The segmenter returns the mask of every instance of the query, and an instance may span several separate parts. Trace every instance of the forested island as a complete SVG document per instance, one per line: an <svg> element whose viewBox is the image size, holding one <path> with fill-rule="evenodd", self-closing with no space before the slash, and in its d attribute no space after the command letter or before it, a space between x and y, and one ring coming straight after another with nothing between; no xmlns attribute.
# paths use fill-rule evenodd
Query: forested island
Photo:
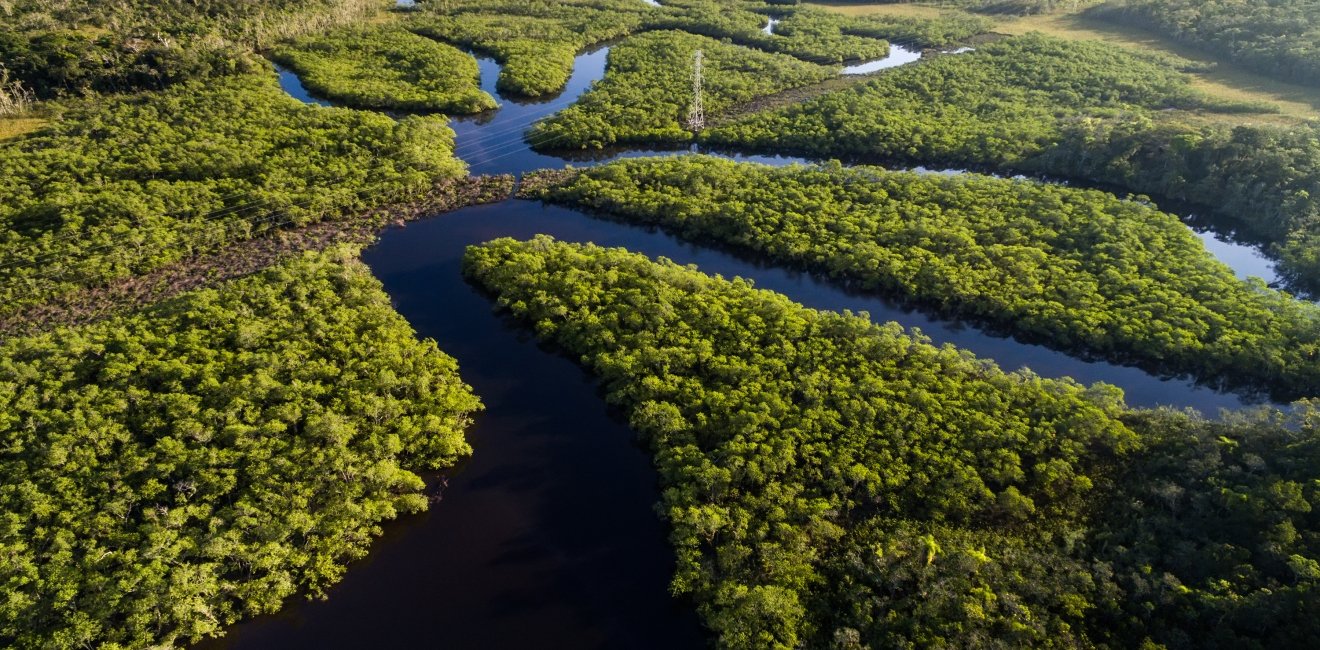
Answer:
<svg viewBox="0 0 1320 650"><path fill-rule="evenodd" d="M1004 371L952 348L936 348L894 325L875 325L862 316L811 311L768 291L622 251L539 239L526 242L500 240L469 250L464 270L517 318L592 370L653 451L664 488L662 505L679 561L674 591L693 595L722 648L1004 646L1032 647L1257 645L1302 647L1315 635L1320 579L1314 520L1320 441L1313 404L1301 404L1290 425L1267 413L1214 423L1180 413L1127 411L1120 391Z"/></svg>
<svg viewBox="0 0 1320 650"><path fill-rule="evenodd" d="M304 85L320 95L354 107L411 111L430 111L457 114L480 113L497 107L495 100L478 87L479 75L475 61L455 47L434 41L399 28L350 29L300 39L274 51L273 58L297 71Z"/></svg>
<svg viewBox="0 0 1320 650"><path fill-rule="evenodd" d="M1320 628L1320 66L1320 11L1308 0L959 0L948 2L741 0L0 0L0 549L0 646L31 649L342 647L397 645L875 650L893 647L1309 648Z"/></svg>

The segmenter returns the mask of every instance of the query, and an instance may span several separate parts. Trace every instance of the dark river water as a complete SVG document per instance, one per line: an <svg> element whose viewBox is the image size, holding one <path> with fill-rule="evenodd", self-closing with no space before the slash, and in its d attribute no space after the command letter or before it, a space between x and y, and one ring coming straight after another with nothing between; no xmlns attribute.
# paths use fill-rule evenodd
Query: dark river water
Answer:
<svg viewBox="0 0 1320 650"><path fill-rule="evenodd" d="M673 563L665 526L652 510L659 497L649 459L621 419L608 411L590 378L570 360L538 346L526 331L494 315L490 302L463 281L459 268L464 247L504 236L526 238L545 233L566 241L593 242L698 265L705 272L750 278L812 308L869 312L872 318L918 328L937 343L953 343L1010 369L1027 367L1043 376L1109 382L1124 389L1131 405L1193 407L1208 413L1244 405L1244 399L1178 379L1161 378L1135 368L1088 361L903 308L879 297L851 294L805 274L766 266L718 250L687 244L660 232L591 217L578 211L521 201L469 208L385 232L363 257L420 336L432 338L460 363L461 374L487 405L468 435L476 454L448 476L443 498L425 514L390 523L366 560L354 564L325 601L291 603L280 613L231 627L226 638L203 646L235 648L698 648L708 643L691 605L667 593ZM476 173L516 173L566 164L564 159L532 152L521 137L529 123L566 107L604 73L606 49L582 54L566 92L549 102L518 103L503 99L498 113L455 121L459 153ZM1272 275L1272 266L1254 249L1202 234L1212 251L1241 274ZM494 95L498 66L482 58L482 85ZM313 102L292 74L280 76L287 90ZM736 156L776 165L802 161L782 156Z"/></svg>

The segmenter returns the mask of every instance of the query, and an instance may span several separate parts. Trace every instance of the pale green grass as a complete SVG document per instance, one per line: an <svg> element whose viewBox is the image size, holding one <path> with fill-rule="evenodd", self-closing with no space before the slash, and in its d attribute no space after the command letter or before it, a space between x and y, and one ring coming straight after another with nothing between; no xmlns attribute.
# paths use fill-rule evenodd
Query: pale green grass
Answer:
<svg viewBox="0 0 1320 650"><path fill-rule="evenodd" d="M20 136L38 129L48 122L46 119L34 117L0 117L0 141L9 140Z"/></svg>

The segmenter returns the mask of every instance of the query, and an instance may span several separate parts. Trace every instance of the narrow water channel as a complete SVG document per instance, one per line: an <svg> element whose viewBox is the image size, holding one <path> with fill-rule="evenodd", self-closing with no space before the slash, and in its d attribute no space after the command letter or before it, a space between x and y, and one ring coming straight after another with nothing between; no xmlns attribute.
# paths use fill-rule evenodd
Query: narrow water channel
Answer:
<svg viewBox="0 0 1320 650"><path fill-rule="evenodd" d="M443 500L427 514L390 527L365 564L355 565L326 601L293 605L279 615L242 624L231 630L230 648L345 648L410 645L456 648L699 648L705 642L692 610L666 593L672 562L664 528L651 509L658 499L647 453L636 447L625 423L609 415L590 378L569 360L539 348L524 329L495 317L490 302L462 280L459 268L464 247L502 236L524 239L544 232L566 241L590 241L698 265L704 272L743 276L815 308L867 310L878 320L895 320L990 358L1011 369L1027 364L1044 376L1073 376L1084 382L1103 380L1123 386L1134 405L1174 404L1213 411L1242 405L1238 398L1175 380L1161 380L1136 369L1079 361L1061 353L909 313L880 299L849 294L808 275L760 265L653 231L589 217L577 211L522 200L466 209L389 231L363 257L414 328L457 359L462 373L488 407L469 434L476 455L449 479Z"/></svg>
<svg viewBox="0 0 1320 650"><path fill-rule="evenodd" d="M703 272L742 276L813 308L870 312L873 319L919 328L937 343L953 343L1012 370L1026 366L1043 376L1108 382L1124 388L1132 405L1191 407L1210 413L1243 405L1243 399L1177 379L1159 378L1138 369L1087 361L908 310L875 296L854 295L802 273L767 266L708 248L687 244L660 232L595 218L570 209L516 200L462 210L387 231L363 256L400 311L423 337L432 338L459 362L461 373L487 405L469 434L476 455L448 476L443 499L427 513L390 524L365 561L354 564L324 602L292 603L281 612L232 627L227 638L203 646L237 648L364 648L409 646L455 648L701 648L708 642L690 604L670 598L667 587L673 564L665 527L652 510L658 496L648 454L636 446L626 425L607 410L590 377L568 359L540 347L525 330L497 318L489 301L462 280L459 268L464 247L504 236L521 239L547 233L565 241L593 242L698 265ZM521 137L529 122L568 106L603 73L607 49L582 54L566 92L546 102L520 103L501 98L502 108L494 114L454 121L458 151L476 173L517 173L565 164L564 159L532 152ZM1239 271L1262 272L1259 262L1226 241L1214 252ZM494 94L498 65L488 59L481 60L483 87ZM736 156L774 165L808 161L786 156ZM603 159L661 152L612 152Z"/></svg>
<svg viewBox="0 0 1320 650"><path fill-rule="evenodd" d="M322 106L333 106L331 102L314 96L303 84L297 74L290 70L279 65L274 65L277 73L280 86L286 93L304 103Z"/></svg>
<svg viewBox="0 0 1320 650"><path fill-rule="evenodd" d="M858 75L871 74L882 70L894 68L913 63L921 59L923 53L919 50L905 47L895 43L891 43L889 56L879 59L860 63L843 67L841 74L846 75Z"/></svg>
<svg viewBox="0 0 1320 650"><path fill-rule="evenodd" d="M596 81L604 77L609 47L599 47L577 56L574 70L564 90L553 98L537 101L511 99L501 95L496 87L501 67L490 57L477 56L482 89L498 99L501 108L492 113L456 118L450 122L456 134L456 155L468 163L470 174L521 174L538 169L563 167L564 159L534 152L523 138L524 133L535 121L552 115L571 105ZM538 144L553 146L554 142L546 141Z"/></svg>

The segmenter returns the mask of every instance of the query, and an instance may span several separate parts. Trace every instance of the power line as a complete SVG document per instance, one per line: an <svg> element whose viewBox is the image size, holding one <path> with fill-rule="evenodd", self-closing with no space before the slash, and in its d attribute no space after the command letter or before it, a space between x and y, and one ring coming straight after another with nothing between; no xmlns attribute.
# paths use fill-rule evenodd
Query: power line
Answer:
<svg viewBox="0 0 1320 650"><path fill-rule="evenodd" d="M705 128L705 118L703 96L703 51L699 49L694 54L693 83L693 91L692 102L688 113L687 124L690 131L699 132Z"/></svg>

